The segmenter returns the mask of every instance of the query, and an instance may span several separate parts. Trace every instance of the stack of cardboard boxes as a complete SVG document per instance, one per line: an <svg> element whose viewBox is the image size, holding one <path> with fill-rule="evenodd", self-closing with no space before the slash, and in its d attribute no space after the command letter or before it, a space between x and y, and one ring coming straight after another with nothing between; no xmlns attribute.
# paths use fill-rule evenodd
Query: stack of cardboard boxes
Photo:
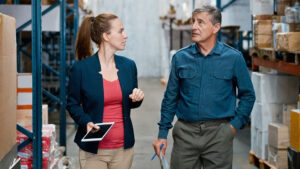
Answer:
<svg viewBox="0 0 300 169"><path fill-rule="evenodd" d="M22 126L31 126L32 124L32 74L30 73L18 73L17 76L17 83L18 89L17 87L18 99L17 112L16 116L17 120L17 123ZM48 124L48 105L43 103L42 108L42 124Z"/></svg>
<svg viewBox="0 0 300 169"><path fill-rule="evenodd" d="M269 124L268 141L268 161L279 169L287 169L288 167L288 162L287 149L289 145L289 130L287 126L279 123L271 123Z"/></svg>
<svg viewBox="0 0 300 169"><path fill-rule="evenodd" d="M15 18L0 13L0 125L1 123L0 132L0 168L8 168L16 156L16 152L9 155L13 148L16 144L16 110L17 100L16 73L17 69L16 62L16 22Z"/></svg>
<svg viewBox="0 0 300 169"><path fill-rule="evenodd" d="M253 108L251 115L251 150L259 157L264 160L268 160L268 155L271 155L270 160L274 162L277 166L277 164L273 161L278 160L273 158L279 150L285 149L286 153L287 145L285 148L279 147L274 143L273 145L274 138L278 138L280 143L282 140L288 138L288 135L282 135L280 131L287 130L286 134L288 134L288 127L283 127L283 124L278 127L271 126L271 129L269 126L270 123L275 122L275 124L282 123L283 119L287 119L287 117L283 117L283 105L288 105L293 104L297 102L298 94L298 90L300 83L299 78L294 76L281 75L261 73L257 72L252 72L252 80L255 92L256 92L256 101ZM279 133L281 134L275 135L271 133ZM282 156L282 151L279 151L280 155ZM271 141L271 147L270 147L269 141ZM285 159L280 158L281 161ZM270 140L269 135L272 140ZM271 152L267 151L271 150ZM278 166L282 164L280 163Z"/></svg>
<svg viewBox="0 0 300 169"><path fill-rule="evenodd" d="M291 52L300 51L300 19L289 20L287 14L289 7L294 8L295 2L299 2L299 0L277 0L275 5L273 0L252 0L252 6L251 11L253 15L253 33L254 46L258 48L273 48L278 51Z"/></svg>
<svg viewBox="0 0 300 169"><path fill-rule="evenodd" d="M272 34L272 17L271 17L263 15L262 16L258 16L254 17L253 23L254 29L254 46L260 48L270 48L273 46L272 43L273 39Z"/></svg>

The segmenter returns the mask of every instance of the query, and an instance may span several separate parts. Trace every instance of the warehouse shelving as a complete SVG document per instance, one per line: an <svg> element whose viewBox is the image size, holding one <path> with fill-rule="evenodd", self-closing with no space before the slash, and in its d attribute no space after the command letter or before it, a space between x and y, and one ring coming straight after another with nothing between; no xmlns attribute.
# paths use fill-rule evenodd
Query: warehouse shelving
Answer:
<svg viewBox="0 0 300 169"><path fill-rule="evenodd" d="M252 59L252 70L257 71L260 65L261 66L273 69L278 71L281 72L296 76L300 76L300 62L299 64L300 56L300 51L280 51L275 48L262 48L254 47L249 50L249 54ZM275 0L274 3L274 14L276 15L278 11L277 2L277 0ZM251 20L252 22L253 20L253 15Z"/></svg>
<svg viewBox="0 0 300 169"><path fill-rule="evenodd" d="M256 71L260 71L259 68L261 66L268 69L272 69L280 72L288 74L287 76L279 74L280 75L275 74L261 73L259 73L264 76L275 77L271 79L273 80L279 77L288 77L297 79L297 77L300 77L300 66L299 62L300 58L300 51L294 51L287 49L281 49L277 48L273 40L273 45L269 45L268 44L269 48L257 47L257 45L249 50L249 54L252 60L252 70ZM286 148L275 146L270 143L270 135L275 132L270 131L270 125L269 128L265 131L268 136L265 143L261 137L256 140L257 134L257 130L251 130L251 145L251 149L249 153L249 157L250 163L260 168L269 168L273 169L289 167L291 158L290 159L290 154L286 153L283 158L283 153L279 153L279 151L288 151L288 147L284 147ZM298 95L299 84L294 82L286 81L287 86L282 86L279 82L275 83L271 83L272 86L277 86L277 89L270 90L269 92L276 93L279 91L287 91L284 89L291 89L293 85L297 87L290 91L296 95L288 94L292 98L298 98L293 96ZM274 4L273 15L269 14L270 15L264 15L252 16L252 21L254 17L258 20L274 20L279 16L277 15L278 11L277 0L273 2ZM273 147L271 152L265 157L261 150L255 151L252 147L256 147L255 144L262 145L265 147ZM284 105L295 104L297 101L285 102L276 102L272 102L272 103ZM265 107L265 110L269 108L271 103L265 101L261 103L261 107ZM261 82L264 81L260 79L252 83L254 84L256 83L261 85L268 86L267 83ZM286 125L287 121L290 121L292 117L288 115L288 120L277 121ZM257 96L261 96L264 93L268 93L268 91L262 91L257 91ZM278 116L287 116L287 114L280 110ZM273 113L275 113L277 109L267 110ZM272 38L276 37L273 30L271 34ZM267 111L262 111L265 115L263 116L267 116ZM269 124L268 121L261 121L265 124ZM277 139L278 143L280 138L283 139L282 135L279 137ZM277 122L273 118L269 122ZM262 69L262 73L267 69ZM255 126L254 120L253 120L253 126ZM290 137L288 135L289 139L284 139L289 141ZM280 97L284 97L281 93ZM271 154L271 158L267 157ZM253 110L257 111L254 107ZM257 140L261 140L258 143ZM260 31L255 32L252 33L256 33ZM252 25L252 29L254 28ZM272 89L270 85L270 89ZM272 24L271 27L272 30Z"/></svg>
<svg viewBox="0 0 300 169"><path fill-rule="evenodd" d="M281 72L286 73L297 76L300 76L300 67L299 63L300 51L294 52L284 52L276 51L275 49L271 48L253 48L250 50L250 54L252 57L252 70L258 70L258 66L262 66L276 70L280 71Z"/></svg>
<svg viewBox="0 0 300 169"><path fill-rule="evenodd" d="M32 54L28 54L25 50L22 50L22 46L25 44L20 45L20 38L18 34L17 39L18 45L18 52L17 56L18 60L17 66L19 72L20 60L20 54L21 52L28 56L30 56L32 60L32 85L33 91L32 114L32 132L17 124L17 130L21 132L29 138L23 142L18 146L18 150L20 150L30 143L32 142L33 146L33 167L38 169L42 168L42 96L43 94L59 104L56 105L60 108L60 146L66 146L66 55L66 18L71 15L74 15L74 39L76 38L78 23L78 0L74 0L74 8L68 5L65 0L57 0L57 2L52 5L42 12L41 9L41 1L31 1L32 19L28 21L24 24L17 28L17 33L21 31L26 27L32 23L32 35L31 39L32 47ZM51 66L42 63L42 43L41 20L41 16L46 14L50 11L57 7L59 4L60 8L60 67L60 71L58 72L54 70ZM42 89L42 67L48 70L59 77L60 85L60 93L59 97L55 96L46 90ZM66 7L71 11L67 17L66 15ZM6 0L1 0L0 4L6 3ZM14 0L15 5L19 3L19 0Z"/></svg>

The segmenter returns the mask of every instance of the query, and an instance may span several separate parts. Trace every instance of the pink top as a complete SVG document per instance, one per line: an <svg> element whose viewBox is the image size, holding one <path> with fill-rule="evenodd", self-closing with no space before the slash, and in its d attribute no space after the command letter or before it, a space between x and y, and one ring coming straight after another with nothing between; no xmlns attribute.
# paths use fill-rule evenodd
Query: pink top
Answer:
<svg viewBox="0 0 300 169"><path fill-rule="evenodd" d="M111 129L107 134L102 141L99 142L99 144L98 148L101 149L113 149L120 148L124 146L124 124L123 119L122 98L122 93L119 81L118 79L114 81L110 81L106 80L103 77L104 100L103 122L115 122L115 123Z"/></svg>

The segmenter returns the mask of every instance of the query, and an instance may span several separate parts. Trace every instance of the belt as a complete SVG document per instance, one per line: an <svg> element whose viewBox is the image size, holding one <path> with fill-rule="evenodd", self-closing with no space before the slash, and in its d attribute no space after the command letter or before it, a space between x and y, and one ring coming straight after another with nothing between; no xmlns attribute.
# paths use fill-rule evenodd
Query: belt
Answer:
<svg viewBox="0 0 300 169"><path fill-rule="evenodd" d="M223 123L227 123L229 122L231 118L220 118L222 119L217 119L205 121L202 121L190 122L180 119L177 120L184 123L191 123L196 125L200 125L204 127L207 127L218 126Z"/></svg>

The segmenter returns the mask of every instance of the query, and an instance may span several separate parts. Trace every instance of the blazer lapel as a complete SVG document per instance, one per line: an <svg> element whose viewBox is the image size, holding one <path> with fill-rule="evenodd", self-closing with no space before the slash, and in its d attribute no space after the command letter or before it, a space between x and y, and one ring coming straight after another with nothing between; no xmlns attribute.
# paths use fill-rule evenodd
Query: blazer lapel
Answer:
<svg viewBox="0 0 300 169"><path fill-rule="evenodd" d="M128 89L127 87L128 83L127 76L128 76L127 72L126 67L124 67L125 65L121 62L119 57L116 54L115 56L115 60L116 66L118 70L118 77L120 84L122 92L123 102L123 104L124 106L128 104L128 91L127 93Z"/></svg>
<svg viewBox="0 0 300 169"><path fill-rule="evenodd" d="M103 82L103 78L101 74L99 73L101 70L101 66L97 52L92 56L94 58L90 64L92 66L94 71L92 75L94 80L97 87L95 89L99 99L99 104L97 105L101 106L99 108L99 112L103 112L104 108L104 95ZM97 119L98 122L102 122L103 120L103 113L98 113L99 115Z"/></svg>

